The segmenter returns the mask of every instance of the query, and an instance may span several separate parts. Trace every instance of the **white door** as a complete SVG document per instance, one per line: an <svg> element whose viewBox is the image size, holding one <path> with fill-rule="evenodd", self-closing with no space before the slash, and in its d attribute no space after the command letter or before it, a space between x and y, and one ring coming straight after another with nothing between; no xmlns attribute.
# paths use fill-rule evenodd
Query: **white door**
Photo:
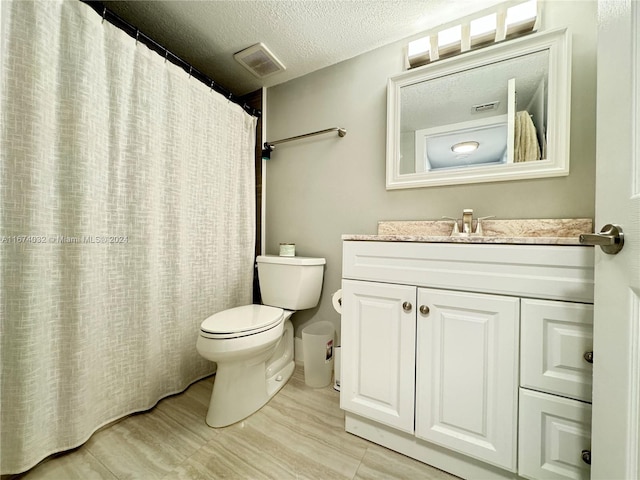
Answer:
<svg viewBox="0 0 640 480"><path fill-rule="evenodd" d="M607 224L619 224L624 229L625 241L622 251L614 256L605 254L595 246L594 355L594 370L592 452L592 479L640 479L639 459L640 455L640 233L640 45L638 30L640 4L629 0L600 0L598 6L597 105L596 230Z"/></svg>
<svg viewBox="0 0 640 480"><path fill-rule="evenodd" d="M519 298L421 288L418 290L416 384L416 436L423 439L512 471L516 470L516 442L519 324Z"/></svg>
<svg viewBox="0 0 640 480"><path fill-rule="evenodd" d="M414 432L415 341L415 309L416 287L410 286L348 280L342 280L342 318L341 335L342 343L341 356L342 368L340 405L343 409L409 433Z"/></svg>

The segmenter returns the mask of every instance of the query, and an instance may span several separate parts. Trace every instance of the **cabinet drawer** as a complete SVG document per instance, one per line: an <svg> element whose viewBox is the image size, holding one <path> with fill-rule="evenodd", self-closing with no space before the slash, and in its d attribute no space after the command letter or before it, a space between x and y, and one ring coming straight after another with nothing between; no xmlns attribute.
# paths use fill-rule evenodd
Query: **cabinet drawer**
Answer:
<svg viewBox="0 0 640 480"><path fill-rule="evenodd" d="M394 283L453 290L590 303L593 299L593 249L580 246L463 244L405 242L345 241L343 245L343 278Z"/></svg>
<svg viewBox="0 0 640 480"><path fill-rule="evenodd" d="M582 451L591 449L591 405L582 402L524 389L520 389L519 434L519 445L518 454L519 466L518 473L526 478L551 480L562 479L588 479L590 475L590 467L582 458Z"/></svg>
<svg viewBox="0 0 640 480"><path fill-rule="evenodd" d="M521 386L591 402L592 392L592 364L585 360L584 353L592 351L593 339L593 305L564 302L522 299L521 333Z"/></svg>

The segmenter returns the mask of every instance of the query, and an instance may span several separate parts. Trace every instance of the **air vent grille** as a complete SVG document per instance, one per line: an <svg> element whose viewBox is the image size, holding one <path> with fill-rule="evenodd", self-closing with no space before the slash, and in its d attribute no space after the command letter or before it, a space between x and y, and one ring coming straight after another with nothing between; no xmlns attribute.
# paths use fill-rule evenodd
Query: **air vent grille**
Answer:
<svg viewBox="0 0 640 480"><path fill-rule="evenodd" d="M483 112L496 110L498 108L500 101L492 101L494 102L489 102L482 104L475 105L471 107L471 113L479 113Z"/></svg>
<svg viewBox="0 0 640 480"><path fill-rule="evenodd" d="M286 68L264 44L259 43L234 54L234 58L242 65L254 75L259 78L264 78L275 74L285 70Z"/></svg>

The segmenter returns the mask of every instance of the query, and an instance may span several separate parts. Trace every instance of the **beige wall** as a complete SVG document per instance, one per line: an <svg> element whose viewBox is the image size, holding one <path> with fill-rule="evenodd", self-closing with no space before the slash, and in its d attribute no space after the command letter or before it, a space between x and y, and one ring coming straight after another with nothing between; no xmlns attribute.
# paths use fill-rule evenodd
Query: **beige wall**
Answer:
<svg viewBox="0 0 640 480"><path fill-rule="evenodd" d="M349 133L343 138L331 134L277 146L266 165L266 254L277 254L280 242L296 242L296 255L325 257L327 261L321 304L315 309L299 312L293 318L298 338L302 327L313 321L326 320L334 322L339 332L340 317L332 308L331 296L341 285L342 233L375 234L378 220L399 220L438 219L443 215L460 217L463 208L473 208L476 216L494 215L498 218L552 218L593 217L595 176L596 2L553 2L544 4L543 29L569 26L573 35L571 143L571 174L560 178L386 191L385 186L386 87L388 77L402 71L404 41L392 44L267 90L267 139L275 140L335 126L345 127Z"/></svg>

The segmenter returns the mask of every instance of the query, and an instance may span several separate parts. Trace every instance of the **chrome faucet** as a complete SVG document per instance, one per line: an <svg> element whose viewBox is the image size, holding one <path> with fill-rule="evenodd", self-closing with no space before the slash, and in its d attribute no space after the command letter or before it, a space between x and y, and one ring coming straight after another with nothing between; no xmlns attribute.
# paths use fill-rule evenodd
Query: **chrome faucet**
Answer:
<svg viewBox="0 0 640 480"><path fill-rule="evenodd" d="M473 209L463 209L462 224L462 233L467 234L473 234Z"/></svg>
<svg viewBox="0 0 640 480"><path fill-rule="evenodd" d="M460 231L458 223L460 221L454 218L444 216L441 218L453 221L453 229L450 235L453 236L482 236L483 234L482 224L481 222L486 219L494 218L494 216L489 216L477 218L475 231L474 229L473 209L463 209L463 213L461 221L462 228Z"/></svg>

